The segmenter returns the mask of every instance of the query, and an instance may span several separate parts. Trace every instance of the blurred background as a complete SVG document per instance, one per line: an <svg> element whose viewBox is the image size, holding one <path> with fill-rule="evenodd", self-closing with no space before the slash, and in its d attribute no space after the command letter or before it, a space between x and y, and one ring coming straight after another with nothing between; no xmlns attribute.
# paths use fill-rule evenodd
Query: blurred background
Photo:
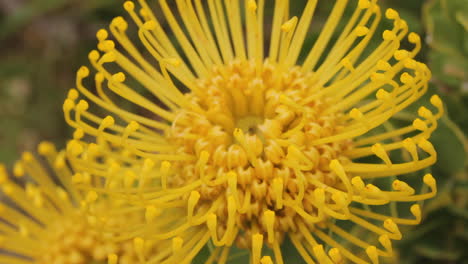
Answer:
<svg viewBox="0 0 468 264"><path fill-rule="evenodd" d="M62 104L66 91L74 86L75 72L79 66L87 63L87 53L96 46L95 34L98 29L106 26L113 17L124 14L121 0L0 0L0 161L9 165L25 150L33 150L40 140L50 140L63 148L66 138L72 134L63 121ZM398 263L468 263L468 180L466 163L468 123L468 0L379 0L382 6L397 9L410 26L410 30L418 33L427 41L418 59L427 63L434 73L430 91L442 95L449 114L441 120L440 127L432 138L439 154L439 163L431 170L439 184L439 193L437 197L426 203L426 221L417 228L409 230L405 240L398 245L400 249L394 261ZM314 23L324 22L327 16L319 11ZM292 0L292 5L297 5L297 9L304 5L305 0ZM314 32L308 41L314 41ZM326 0L327 4L332 5L334 1Z"/></svg>

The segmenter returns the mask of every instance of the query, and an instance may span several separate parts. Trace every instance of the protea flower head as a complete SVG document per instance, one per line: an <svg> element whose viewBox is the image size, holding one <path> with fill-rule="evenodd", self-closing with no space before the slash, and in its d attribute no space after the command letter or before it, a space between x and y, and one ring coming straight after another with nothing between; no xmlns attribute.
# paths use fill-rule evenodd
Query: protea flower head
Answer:
<svg viewBox="0 0 468 264"><path fill-rule="evenodd" d="M167 243L159 240L157 246L149 241L146 245L141 238L136 237L130 240L112 240L119 234L111 232L127 225L136 225L144 223L144 215L130 212L125 213L114 216L109 214L106 208L115 206L111 200L99 198L95 192L83 192L74 188L71 177L74 173L67 164L64 151L57 152L52 143L42 142L38 148L41 158L37 158L30 152L23 153L21 160L16 162L11 177L4 165L0 165L0 184L3 196L0 205L0 227L1 231L0 242L0 263L23 264L76 264L103 263L116 264L118 260L123 264L135 263L152 255L156 252L160 252L157 247L165 248ZM74 180L80 178L82 182L88 182L89 186L102 187L99 183L91 184L89 174L76 174ZM104 223L111 231L107 232L101 232Z"/></svg>
<svg viewBox="0 0 468 264"><path fill-rule="evenodd" d="M426 93L431 74L426 65L413 59L421 48L420 36L408 31L408 25L393 8L382 12L376 1L357 1L337 0L323 26L312 22L317 5L326 1L309 0L299 16L289 15L289 1L283 0L207 0L159 0L155 14L144 0L129 2L123 4L131 19L115 18L108 29L101 29L97 34L99 48L88 55L94 72L83 66L77 73L76 89L71 90L64 106L66 121L76 130L74 139L68 145L69 158L76 171L88 171L96 181L105 181L109 188L92 188L96 194L113 197L122 201L113 212L141 211L146 213L146 224L124 228L121 239L136 237L154 240L172 240L172 249L151 263L189 263L205 245L212 249L207 263L225 263L232 248L246 249L250 254L252 263L284 263L281 247L287 237L307 263L340 263L346 260L357 263L378 263L380 256L392 256L392 241L403 238L398 225L417 224L421 219L421 209L417 202L433 197L436 192L435 180L429 173L410 183L399 177L420 171L436 162L436 152L429 140L443 111L442 101L436 95L431 98L431 107L420 107L409 126L395 128L388 122ZM376 239L364 240L353 233L353 226L365 230ZM393 22L393 28L376 33L383 16ZM305 38L318 26L322 26L312 46L306 45ZM407 217L399 217L395 210L399 204L406 205ZM272 19L266 19L266 6L273 7ZM353 10L350 19L342 19L345 9ZM402 41L410 44L410 50L401 49ZM421 192L414 190L419 183L426 187ZM87 184L78 184L79 189L90 190ZM94 83L85 84L93 73ZM379 45L369 47L370 40Z"/></svg>

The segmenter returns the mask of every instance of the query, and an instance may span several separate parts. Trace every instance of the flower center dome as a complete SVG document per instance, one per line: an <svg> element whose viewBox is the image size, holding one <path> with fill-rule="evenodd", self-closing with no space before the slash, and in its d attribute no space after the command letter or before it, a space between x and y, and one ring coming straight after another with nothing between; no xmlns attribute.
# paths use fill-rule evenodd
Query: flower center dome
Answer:
<svg viewBox="0 0 468 264"><path fill-rule="evenodd" d="M246 247L251 235L252 229L263 229L268 232L261 215L266 211L274 211L277 220L275 230L283 233L294 227L295 211L286 209L295 203L309 214L315 215L317 202L313 196L317 185L309 181L319 182L328 186L333 186L341 184L329 167L331 160L337 159L344 163L348 159L340 153L351 147L350 140L315 145L310 143L314 140L335 134L340 128L343 116L336 113L328 114L324 112L329 102L324 98L311 94L310 90L313 85L313 73L303 74L299 68L284 69L267 61L258 68L254 62L237 60L224 67L212 69L211 77L197 81L197 92L187 95L192 105L192 111L182 110L178 112L176 120L167 134L168 139L176 145L180 153L198 156L197 162L190 161L172 163L172 170L180 172L168 178L168 186L173 187L181 187L202 178L203 184L198 188L200 203L211 203L216 200L233 198L239 209L236 221L244 228L245 236L238 236L238 246ZM226 231L228 224L229 205L215 212L220 227ZM283 203L292 203L285 207Z"/></svg>

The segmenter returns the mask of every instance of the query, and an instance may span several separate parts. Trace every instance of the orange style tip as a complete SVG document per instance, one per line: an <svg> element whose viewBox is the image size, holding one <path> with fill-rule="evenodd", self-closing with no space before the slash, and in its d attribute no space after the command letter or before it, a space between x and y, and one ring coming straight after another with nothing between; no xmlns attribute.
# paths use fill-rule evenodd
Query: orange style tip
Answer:
<svg viewBox="0 0 468 264"><path fill-rule="evenodd" d="M397 11L391 8L388 8L385 13L386 18L393 20L398 19L399 17L399 15Z"/></svg>
<svg viewBox="0 0 468 264"><path fill-rule="evenodd" d="M78 173L75 174L71 177L72 183L78 184L83 182L83 178L82 174Z"/></svg>
<svg viewBox="0 0 468 264"><path fill-rule="evenodd" d="M86 66L82 66L77 72L78 79L79 78L84 78L88 76L89 76L90 71L89 70Z"/></svg>
<svg viewBox="0 0 468 264"><path fill-rule="evenodd" d="M399 180L394 180L392 184L392 189L397 191L401 191L403 189L403 185L407 184Z"/></svg>
<svg viewBox="0 0 468 264"><path fill-rule="evenodd" d="M78 140L82 139L83 138L85 134L83 130L84 129L78 128L77 128L73 134L73 139Z"/></svg>
<svg viewBox="0 0 468 264"><path fill-rule="evenodd" d="M266 210L263 215L264 215L264 220L267 227L273 227L275 222L275 214L274 212L270 210Z"/></svg>
<svg viewBox="0 0 468 264"><path fill-rule="evenodd" d="M97 46L98 50L103 51L107 50L106 49L104 43L104 41L100 42L99 42ZM88 57L89 59L89 56Z"/></svg>
<svg viewBox="0 0 468 264"><path fill-rule="evenodd" d="M236 127L233 131L233 135L238 141L242 136L243 138L244 134L242 130L243 129L237 128Z"/></svg>
<svg viewBox="0 0 468 264"><path fill-rule="evenodd" d="M120 73L117 73L113 75L112 74L112 79L113 81L119 83L123 83L126 79L126 75L122 72L118 72Z"/></svg>
<svg viewBox="0 0 468 264"><path fill-rule="evenodd" d="M111 48L110 44L109 44L104 45L103 43L102 48L103 50L107 51L102 57L100 60L101 63L108 63L115 62L117 58L116 55L116 54Z"/></svg>
<svg viewBox="0 0 468 264"><path fill-rule="evenodd" d="M103 29L99 29L96 34L96 36L99 41L103 41L107 39L108 38L108 34L107 30Z"/></svg>
<svg viewBox="0 0 468 264"><path fill-rule="evenodd" d="M22 157L23 161L28 162L30 162L34 160L34 155L33 157L32 153L28 152L24 152L22 155Z"/></svg>
<svg viewBox="0 0 468 264"><path fill-rule="evenodd" d="M386 91L383 89L379 89L376 94L376 98L379 100L385 100L389 98L390 98L390 94Z"/></svg>
<svg viewBox="0 0 468 264"><path fill-rule="evenodd" d="M133 132L137 131L140 127L140 124L139 123L135 121L131 121L127 126L126 128L128 132Z"/></svg>
<svg viewBox="0 0 468 264"><path fill-rule="evenodd" d="M70 112L75 106L75 103L70 99L66 99L64 102L63 107L63 111L66 113Z"/></svg>
<svg viewBox="0 0 468 264"><path fill-rule="evenodd" d="M410 210L412 214L417 218L415 219L421 219L422 212L421 211L421 206L420 208L419 204L415 204L411 206Z"/></svg>
<svg viewBox="0 0 468 264"><path fill-rule="evenodd" d="M148 17L148 13L147 9L142 8L141 10L140 8L140 12L139 12L142 17L147 18Z"/></svg>
<svg viewBox="0 0 468 264"><path fill-rule="evenodd" d="M417 65L417 62L413 59L409 59L409 58L405 61L404 65L406 68L411 69L415 69Z"/></svg>
<svg viewBox="0 0 468 264"><path fill-rule="evenodd" d="M434 177L430 174L426 174L423 178L423 182L427 185L434 188L435 186L436 188L436 181Z"/></svg>
<svg viewBox="0 0 468 264"><path fill-rule="evenodd" d="M154 168L155 164L156 163L152 160L148 158L147 160L146 158L143 164L142 170L145 172L149 172L150 171ZM161 167L165 166L164 161L161 165Z"/></svg>
<svg viewBox="0 0 468 264"><path fill-rule="evenodd" d="M119 29L119 30L124 31L128 28L128 24L123 17L119 16L117 17L116 17L112 20L111 25L113 25Z"/></svg>
<svg viewBox="0 0 468 264"><path fill-rule="evenodd" d="M430 154L436 154L436 152L432 143L429 141L425 139L421 139L418 143L418 146L426 152Z"/></svg>
<svg viewBox="0 0 468 264"><path fill-rule="evenodd" d="M196 205L198 202L201 196L199 192L197 191L192 191L190 194L189 198L188 200L189 204Z"/></svg>
<svg viewBox="0 0 468 264"><path fill-rule="evenodd" d="M319 255L323 253L324 252L323 245L321 244L319 244L313 247L313 252L314 250L315 255Z"/></svg>
<svg viewBox="0 0 468 264"><path fill-rule="evenodd" d="M102 46L101 47L103 51L109 52L115 49L115 42L111 40L107 40L102 42L101 41Z"/></svg>
<svg viewBox="0 0 468 264"><path fill-rule="evenodd" d="M428 128L426 123L422 120L418 118L416 118L413 122L413 127L418 130L422 131L426 131Z"/></svg>
<svg viewBox="0 0 468 264"><path fill-rule="evenodd" d="M171 167L171 163L168 161L163 161L161 164L160 168L161 172L165 173L169 172L169 171ZM144 161L146 162L144 163L153 164L151 167L154 166L154 163L152 160L148 159ZM148 166L143 166L146 167Z"/></svg>
<svg viewBox="0 0 468 264"><path fill-rule="evenodd" d="M69 99L73 101L75 101L79 96L79 94L77 90L75 89L71 89L68 91L67 98L68 99Z"/></svg>
<svg viewBox="0 0 468 264"><path fill-rule="evenodd" d="M146 30L155 30L157 26L156 22L152 20L151 20L149 21L148 21L143 24L143 28Z"/></svg>
<svg viewBox="0 0 468 264"><path fill-rule="evenodd" d="M425 107L423 106L418 109L418 115L426 119L430 119L433 115L431 111Z"/></svg>
<svg viewBox="0 0 468 264"><path fill-rule="evenodd" d="M406 21L402 19L398 19L400 20L395 20L394 24L395 26L396 27L402 29L407 29L408 27L408 25Z"/></svg>
<svg viewBox="0 0 468 264"><path fill-rule="evenodd" d="M210 213L207 217L207 222L206 222L208 229L212 232L216 232L217 221L217 217L214 213Z"/></svg>
<svg viewBox="0 0 468 264"><path fill-rule="evenodd" d="M76 107L76 110L80 112L84 112L84 111L88 110L89 106L88 102L84 100L80 100Z"/></svg>
<svg viewBox="0 0 468 264"><path fill-rule="evenodd" d="M247 7L249 11L254 12L257 10L257 2L256 4L255 0L248 0L248 2Z"/></svg>
<svg viewBox="0 0 468 264"><path fill-rule="evenodd" d="M281 30L286 33L287 33L293 30L296 26L298 19L296 16L286 22L281 26Z"/></svg>
<svg viewBox="0 0 468 264"><path fill-rule="evenodd" d="M433 95L430 99L431 104L438 108L442 108L443 107L443 103L441 99L438 95Z"/></svg>
<svg viewBox="0 0 468 264"><path fill-rule="evenodd" d="M201 152L199 157L199 161L204 163L207 162L210 156L209 152L205 150L204 150L202 151Z"/></svg>
<svg viewBox="0 0 468 264"><path fill-rule="evenodd" d="M132 172L128 172L125 174L124 181L124 186L127 188L131 188L133 185L135 181L136 177L136 175Z"/></svg>
<svg viewBox="0 0 468 264"><path fill-rule="evenodd" d="M17 162L14 164L13 171L13 175L16 177L20 177L24 176L25 172L23 167L21 163L22 162Z"/></svg>
<svg viewBox="0 0 468 264"><path fill-rule="evenodd" d="M142 252L144 251L144 246L145 242L142 238L138 237L136 238L134 238L133 243L134 247L136 251L141 253Z"/></svg>
<svg viewBox="0 0 468 264"><path fill-rule="evenodd" d="M89 191L86 196L85 202L90 203L95 202L98 198L98 194L94 191Z"/></svg>
<svg viewBox="0 0 468 264"><path fill-rule="evenodd" d="M366 9L370 7L371 5L370 1L368 0L359 0L358 4L358 8L361 9Z"/></svg>
<svg viewBox="0 0 468 264"><path fill-rule="evenodd" d="M415 145L414 140L411 138L407 138L403 140L403 144L404 144L406 148L410 146Z"/></svg>
<svg viewBox="0 0 468 264"><path fill-rule="evenodd" d="M411 32L408 36L408 38L409 42L414 44L422 42L421 41L420 37L417 33Z"/></svg>
<svg viewBox="0 0 468 264"><path fill-rule="evenodd" d="M378 239L381 244L384 248L388 249L392 248L392 245L390 240L388 236L388 235L385 234L378 237L380 238Z"/></svg>
<svg viewBox="0 0 468 264"><path fill-rule="evenodd" d="M182 248L184 240L180 237L176 237L172 239L172 248L174 252L177 252Z"/></svg>
<svg viewBox="0 0 468 264"><path fill-rule="evenodd" d="M378 187L372 184L367 184L365 188L371 193L380 193L381 191Z"/></svg>
<svg viewBox="0 0 468 264"><path fill-rule="evenodd" d="M61 169L65 167L66 165L65 159L62 157L58 157L54 162L54 168L57 169Z"/></svg>
<svg viewBox="0 0 468 264"><path fill-rule="evenodd" d="M404 84L410 84L414 82L414 77L413 77L408 73L404 72L406 73L403 73L400 77L400 81Z"/></svg>
<svg viewBox="0 0 468 264"><path fill-rule="evenodd" d="M101 146L94 143L90 143L88 146L88 153L94 155L95 155L99 152L101 151Z"/></svg>
<svg viewBox="0 0 468 264"><path fill-rule="evenodd" d="M318 188L314 190L314 196L317 202L317 203L321 204L325 203L325 190L322 188Z"/></svg>
<svg viewBox="0 0 468 264"><path fill-rule="evenodd" d="M110 163L110 166L109 166L107 171L111 174L116 174L121 168L121 166L116 162L114 161Z"/></svg>
<svg viewBox="0 0 468 264"><path fill-rule="evenodd" d="M399 233L399 231L398 227L392 219L388 219L384 221L384 228L393 233Z"/></svg>
<svg viewBox="0 0 468 264"><path fill-rule="evenodd" d="M337 248L333 248L329 250L328 254L333 262L334 263L341 263L343 260L339 249Z"/></svg>
<svg viewBox="0 0 468 264"><path fill-rule="evenodd" d="M67 151L69 151L72 155L77 156L83 153L84 149L82 145L77 141L75 140L71 140L67 145Z"/></svg>
<svg viewBox="0 0 468 264"><path fill-rule="evenodd" d="M102 120L101 125L101 126L106 128L114 125L115 123L115 121L113 117L111 116L107 116Z"/></svg>
<svg viewBox="0 0 468 264"><path fill-rule="evenodd" d="M351 179L352 186L353 185L356 189L360 190L364 188L365 186L365 184L360 176L356 176Z"/></svg>
<svg viewBox="0 0 468 264"><path fill-rule="evenodd" d="M375 72L370 75L370 80L374 82L382 82L386 81L386 79L385 74L381 73L379 73Z"/></svg>
<svg viewBox="0 0 468 264"><path fill-rule="evenodd" d="M396 35L393 31L387 30L384 31L382 36L384 40L389 41L394 40L398 37Z"/></svg>
<svg viewBox="0 0 468 264"><path fill-rule="evenodd" d="M229 171L226 175L226 178L227 176L229 182L232 182L233 185L236 185L237 183L237 173L233 171Z"/></svg>
<svg viewBox="0 0 468 264"><path fill-rule="evenodd" d="M55 146L51 142L43 141L38 146L38 150L39 154L44 155L48 155L53 153L54 151L55 153Z"/></svg>
<svg viewBox="0 0 468 264"><path fill-rule="evenodd" d="M376 247L374 246L368 246L370 247L366 248L366 253L369 257L371 260L373 264L377 264L378 262L378 258L379 258Z"/></svg>
<svg viewBox="0 0 468 264"><path fill-rule="evenodd" d="M329 165L330 169L339 176L344 177L346 176L346 173L341 163L336 159L335 159L331 161Z"/></svg>
<svg viewBox="0 0 468 264"><path fill-rule="evenodd" d="M180 60L176 58L166 58L162 60L167 64L175 67L179 67L181 64L181 60Z"/></svg>
<svg viewBox="0 0 468 264"><path fill-rule="evenodd" d="M149 206L147 206L145 210L145 219L147 223L152 223L159 215L160 211L155 207L151 205Z"/></svg>
<svg viewBox="0 0 468 264"><path fill-rule="evenodd" d="M368 28L364 26L360 26L355 29L356 36L361 37L367 35L369 31L369 28Z"/></svg>
<svg viewBox="0 0 468 264"><path fill-rule="evenodd" d="M261 248L262 250L264 236L261 234L257 233L252 235L252 251L254 251L261 252Z"/></svg>
<svg viewBox="0 0 468 264"><path fill-rule="evenodd" d="M408 58L409 56L409 52L405 50L396 50L394 54L394 58L399 61L401 61Z"/></svg>
<svg viewBox="0 0 468 264"><path fill-rule="evenodd" d="M343 58L340 63L347 68L353 68L353 66L350 60L348 59L350 58Z"/></svg>
<svg viewBox="0 0 468 264"><path fill-rule="evenodd" d="M341 166L341 165L337 159L334 159L330 161L329 166L332 170L336 170L337 168Z"/></svg>
<svg viewBox="0 0 468 264"><path fill-rule="evenodd" d="M337 193L333 193L331 199L332 197L332 199L337 205L341 206L345 206L346 204L346 198L344 193L339 192Z"/></svg>
<svg viewBox="0 0 468 264"><path fill-rule="evenodd" d="M123 6L126 11L130 11L129 12L134 10L135 6L133 2L131 1L126 1Z"/></svg>
<svg viewBox="0 0 468 264"><path fill-rule="evenodd" d="M349 114L350 117L356 120L359 120L363 118L363 114L359 109L355 108L351 110Z"/></svg>
<svg viewBox="0 0 468 264"><path fill-rule="evenodd" d="M95 81L98 83L102 83L105 79L105 77L103 73L99 72L95 74Z"/></svg>
<svg viewBox="0 0 468 264"><path fill-rule="evenodd" d="M383 70L387 71L391 69L393 67L388 62L383 60L379 60L376 65L377 69L379 70Z"/></svg>
<svg viewBox="0 0 468 264"><path fill-rule="evenodd" d="M118 256L115 254L109 254L107 259L108 259L107 263L110 264L117 264L118 260Z"/></svg>
<svg viewBox="0 0 468 264"><path fill-rule="evenodd" d="M412 138L408 138L404 140L403 141L403 147L409 152L410 152L414 159L417 159L417 150L416 145Z"/></svg>
<svg viewBox="0 0 468 264"><path fill-rule="evenodd" d="M95 61L99 60L100 56L99 52L96 50L92 50L88 55L88 59L92 62L97 62ZM85 78L87 76L86 74Z"/></svg>
<svg viewBox="0 0 468 264"><path fill-rule="evenodd" d="M260 263L263 264L273 264L273 262L270 256L265 256L261 258Z"/></svg>
<svg viewBox="0 0 468 264"><path fill-rule="evenodd" d="M375 143L371 148L372 152L377 156L385 160L389 159L388 158L388 155L385 149L380 143Z"/></svg>

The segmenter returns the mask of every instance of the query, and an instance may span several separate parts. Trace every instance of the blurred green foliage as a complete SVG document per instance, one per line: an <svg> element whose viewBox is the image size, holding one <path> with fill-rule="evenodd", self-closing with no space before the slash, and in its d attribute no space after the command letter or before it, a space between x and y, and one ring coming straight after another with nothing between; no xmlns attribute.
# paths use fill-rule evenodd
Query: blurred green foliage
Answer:
<svg viewBox="0 0 468 264"><path fill-rule="evenodd" d="M123 14L120 1L110 0L0 0L0 161L10 163L24 150L32 150L40 140L52 140L62 147L70 133L62 118L61 105L67 90L74 86L75 70L87 61L87 54L96 44L94 35L97 29L105 26L115 16ZM430 92L440 94L446 103L448 114L441 120L439 129L434 133L433 142L438 151L439 162L431 171L438 180L439 190L438 196L425 204L425 221L418 227L404 230L406 239L398 245L400 249L394 263L468 263L468 228L468 203L467 146L466 135L468 131L468 0L380 0L382 6L395 8L408 23L411 30L421 34L427 41L418 59L428 63L434 74ZM412 110L397 116L395 124L410 121ZM234 254L229 263L247 263L246 255ZM283 250L286 255L298 255L291 243L285 243ZM298 13L306 0L294 0L293 13ZM312 23L322 23L326 18L326 13L319 13ZM318 34L311 33L305 45L311 45ZM301 259L290 258L287 263L301 264ZM203 259L210 250L205 248L197 259ZM326 1L325 9L335 1Z"/></svg>
<svg viewBox="0 0 468 264"><path fill-rule="evenodd" d="M64 140L68 132L63 120L61 107L66 91L74 86L74 80L75 70L82 64L86 63L88 53L96 44L94 35L97 29L104 26L115 16L121 13L121 6L110 0L88 1L53 0L1 0L0 5L0 125L0 160L8 164L14 161L23 150L33 150L40 140L50 140L64 147Z"/></svg>

